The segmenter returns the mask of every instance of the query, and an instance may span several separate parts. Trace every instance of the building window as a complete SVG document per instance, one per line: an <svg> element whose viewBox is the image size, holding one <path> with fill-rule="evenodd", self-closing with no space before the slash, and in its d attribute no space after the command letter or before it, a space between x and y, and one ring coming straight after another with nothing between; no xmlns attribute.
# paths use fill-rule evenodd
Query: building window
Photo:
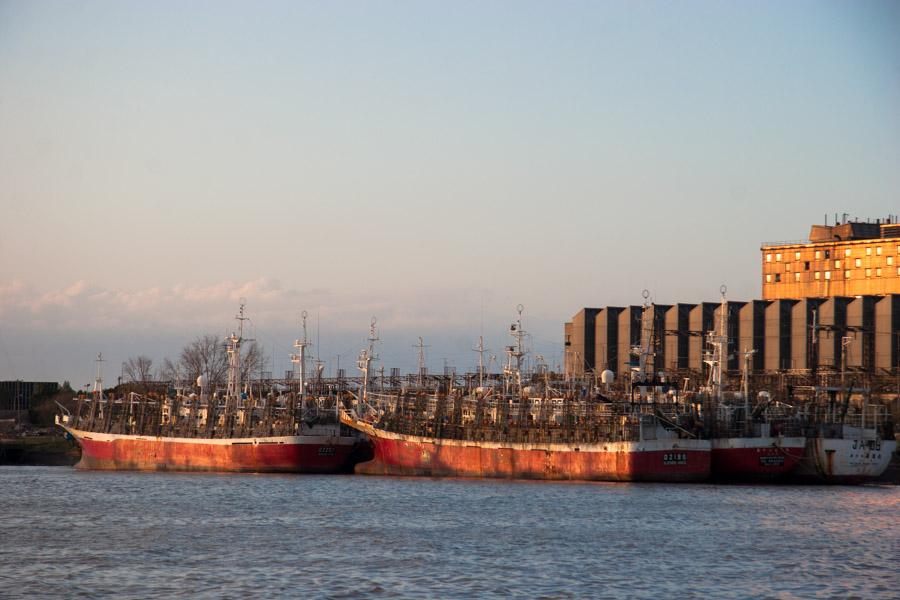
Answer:
<svg viewBox="0 0 900 600"><path fill-rule="evenodd" d="M880 246L876 247L876 255L880 256L881 254L882 256L882 248L883 247Z"/></svg>
<svg viewBox="0 0 900 600"><path fill-rule="evenodd" d="M815 252L815 258L816 260L820 260L821 258L821 251L817 250Z"/></svg>
<svg viewBox="0 0 900 600"><path fill-rule="evenodd" d="M766 279L766 283L771 283L772 279L772 275L770 274L766 274L765 279Z"/></svg>
<svg viewBox="0 0 900 600"><path fill-rule="evenodd" d="M865 272L866 277L871 277L871 268L867 268L866 267Z"/></svg>
<svg viewBox="0 0 900 600"><path fill-rule="evenodd" d="M830 259L830 250L825 250L824 253L825 259Z"/></svg>
<svg viewBox="0 0 900 600"><path fill-rule="evenodd" d="M771 253L767 253L766 256L766 262L768 262L768 263L772 262L772 255Z"/></svg>
<svg viewBox="0 0 900 600"><path fill-rule="evenodd" d="M831 278L831 271L826 271L825 274L825 278L826 280L830 280Z"/></svg>
<svg viewBox="0 0 900 600"><path fill-rule="evenodd" d="M900 275L900 266L897 267L897 273L899 277Z"/></svg>
<svg viewBox="0 0 900 600"><path fill-rule="evenodd" d="M845 256L847 257L851 256L851 252L852 252L850 248L846 248L844 252L845 252Z"/></svg>
<svg viewBox="0 0 900 600"><path fill-rule="evenodd" d="M795 254L795 260L799 260L801 256L801 254L799 251L795 251L794 256ZM898 248L898 252L900 252L900 248Z"/></svg>
<svg viewBox="0 0 900 600"><path fill-rule="evenodd" d="M841 260L836 260L835 263L835 269L839 270L841 267Z"/></svg>
<svg viewBox="0 0 900 600"><path fill-rule="evenodd" d="M816 271L814 275L814 279L817 280L821 279L820 278L820 272L818 271Z"/></svg>
<svg viewBox="0 0 900 600"><path fill-rule="evenodd" d="M804 266L806 271L810 270L810 263L809 261L805 261Z"/></svg>
<svg viewBox="0 0 900 600"><path fill-rule="evenodd" d="M788 273L789 272L792 270L792 263L788 263L785 263L785 269ZM890 264L889 262L888 264Z"/></svg>
<svg viewBox="0 0 900 600"><path fill-rule="evenodd" d="M890 256L886 257L886 264L889 266L893 265L894 261L894 257L893 256Z"/></svg>
<svg viewBox="0 0 900 600"><path fill-rule="evenodd" d="M879 266L879 268L876 268L876 277L881 277L882 275L882 270Z"/></svg>
<svg viewBox="0 0 900 600"><path fill-rule="evenodd" d="M855 261L855 267L857 268L861 267L861 260L860 258L856 258Z"/></svg>
<svg viewBox="0 0 900 600"><path fill-rule="evenodd" d="M798 282L799 282L801 278L801 274L798 272L796 272L795 275L795 281Z"/></svg>
<svg viewBox="0 0 900 600"><path fill-rule="evenodd" d="M872 252L872 248L871 247L867 247L866 250L866 254L867 256L871 256Z"/></svg>
<svg viewBox="0 0 900 600"><path fill-rule="evenodd" d="M851 277L851 272L850 270L846 270L844 273L844 274L845 279L850 279Z"/></svg>
<svg viewBox="0 0 900 600"><path fill-rule="evenodd" d="M780 253L776 253L775 258L776 262L781 262L782 258L782 254Z"/></svg>
<svg viewBox="0 0 900 600"><path fill-rule="evenodd" d="M775 282L781 282L781 274L775 274Z"/></svg>

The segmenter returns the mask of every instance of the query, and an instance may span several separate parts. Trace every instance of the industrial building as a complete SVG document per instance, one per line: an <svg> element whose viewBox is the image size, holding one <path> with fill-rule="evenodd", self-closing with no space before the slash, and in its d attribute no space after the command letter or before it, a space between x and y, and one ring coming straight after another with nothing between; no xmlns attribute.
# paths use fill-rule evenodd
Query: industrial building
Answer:
<svg viewBox="0 0 900 600"><path fill-rule="evenodd" d="M900 292L900 226L893 217L868 222L844 220L834 225L813 225L807 242L778 242L762 244L762 297L766 300L790 298L887 295Z"/></svg>
<svg viewBox="0 0 900 600"><path fill-rule="evenodd" d="M876 375L900 375L900 226L894 217L873 222L847 221L846 217L835 225L813 225L809 241L762 244L762 300L728 301L726 318L729 353L727 371L740 370L743 352L753 351L749 362L754 373L846 371ZM578 375L610 369L617 374L629 372L635 358L632 350L640 344L643 311L652 311L655 368L672 373L703 373L704 340L719 322L720 300L704 302L583 308L564 326L566 374Z"/></svg>
<svg viewBox="0 0 900 600"><path fill-rule="evenodd" d="M10 381L0 381L0 411L16 411L27 410L31 408L32 398L39 396L49 396L55 394L59 389L59 384L56 382L44 382L14 380Z"/></svg>

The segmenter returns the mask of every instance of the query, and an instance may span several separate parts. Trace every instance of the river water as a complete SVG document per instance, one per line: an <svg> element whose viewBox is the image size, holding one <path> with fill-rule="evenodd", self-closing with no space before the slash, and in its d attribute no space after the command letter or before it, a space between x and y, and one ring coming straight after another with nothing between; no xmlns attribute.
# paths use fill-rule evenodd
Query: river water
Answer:
<svg viewBox="0 0 900 600"><path fill-rule="evenodd" d="M583 484L333 476L215 475L76 471L66 467L1 467L0 478L0 597L248 597L348 598L365 597L461 598L466 597L578 598L629 597L666 598L699 597L896 597L900 592L900 486L802 487L639 484Z"/></svg>

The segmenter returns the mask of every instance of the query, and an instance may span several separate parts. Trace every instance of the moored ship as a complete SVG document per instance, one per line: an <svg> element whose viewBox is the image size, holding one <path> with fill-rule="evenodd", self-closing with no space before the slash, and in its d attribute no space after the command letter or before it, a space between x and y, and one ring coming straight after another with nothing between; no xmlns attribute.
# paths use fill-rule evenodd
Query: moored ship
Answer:
<svg viewBox="0 0 900 600"><path fill-rule="evenodd" d="M804 457L793 479L806 483L860 484L876 480L886 471L897 448L891 420L883 404L869 402L869 390L859 390L863 396L858 404L851 403L851 389L842 387L818 388L815 393L824 395L807 407L804 419L807 429L807 442Z"/></svg>
<svg viewBox="0 0 900 600"><path fill-rule="evenodd" d="M768 392L760 392L755 405L750 403L749 369L750 359L755 350L744 351L740 395L727 401L723 392L722 372L728 352L726 288L722 285L718 327L708 335L707 343L710 348L703 360L708 368L708 377L704 395L707 406L707 429L711 444L711 478L724 481L771 481L784 478L796 469L804 453L806 443L793 407L780 402L773 401Z"/></svg>
<svg viewBox="0 0 900 600"><path fill-rule="evenodd" d="M354 462L368 458L369 445L361 435L340 423L341 398L336 394L318 395L311 393L306 378L305 359L306 338L304 313L304 337L294 345L299 348L300 381L298 391L257 397L243 389L241 383L241 350L244 316L241 306L239 332L228 339L228 384L225 394L209 393L207 380L202 376L196 381L200 393L178 394L173 398L144 396L134 393L121 398L105 398L99 366L92 398L80 400L74 412L65 411L57 417L57 424L66 430L82 448L82 457L76 468L95 469L329 473L352 471Z"/></svg>
<svg viewBox="0 0 900 600"><path fill-rule="evenodd" d="M667 407L646 402L627 402L592 393L587 397L572 390L557 390L546 372L540 385L522 386L522 359L525 355L521 317L509 330L518 343L508 347L503 390L481 385L472 390L401 390L395 394L369 394L364 385L359 415L345 410L341 422L366 434L372 442L374 459L357 465L356 473L444 477L448 476L523 479L615 481L698 481L708 478L710 465L710 443L690 431L687 421L693 418L673 405ZM372 355L371 348L359 362L365 373Z"/></svg>

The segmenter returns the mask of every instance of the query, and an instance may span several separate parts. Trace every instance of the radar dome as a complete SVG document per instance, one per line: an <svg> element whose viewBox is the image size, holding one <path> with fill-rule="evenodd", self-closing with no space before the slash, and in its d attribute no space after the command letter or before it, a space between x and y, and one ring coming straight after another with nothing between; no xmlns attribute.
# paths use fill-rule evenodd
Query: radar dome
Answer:
<svg viewBox="0 0 900 600"><path fill-rule="evenodd" d="M207 379L205 375L201 375L197 377L196 383L198 387L202 388L206 388L207 386Z"/></svg>
<svg viewBox="0 0 900 600"><path fill-rule="evenodd" d="M613 371L606 369L601 374L601 382L605 384L612 384L615 380L615 375Z"/></svg>

